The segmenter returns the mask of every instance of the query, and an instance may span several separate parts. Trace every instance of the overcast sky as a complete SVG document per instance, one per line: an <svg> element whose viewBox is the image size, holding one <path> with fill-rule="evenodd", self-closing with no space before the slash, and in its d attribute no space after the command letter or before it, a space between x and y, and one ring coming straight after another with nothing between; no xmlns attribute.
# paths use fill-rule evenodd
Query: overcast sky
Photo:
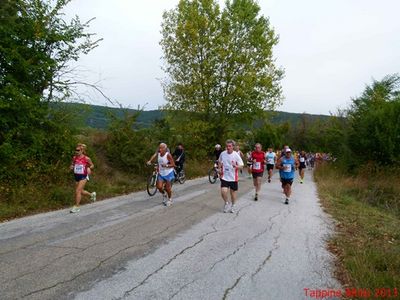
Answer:
<svg viewBox="0 0 400 300"><path fill-rule="evenodd" d="M270 22L280 37L280 41L274 50L277 65L285 68L285 77L282 84L285 101L277 110L303 113L328 114L348 105L351 98L359 95L367 84L371 83L372 78L379 79L388 74L400 73L400 19L398 15L400 8L400 1L396 0L302 0L260 0L261 13L270 18ZM160 68L162 52L159 43L161 36L160 31L163 11L174 8L179 0L73 0L66 9L67 16L78 15L84 21L96 16L89 30L104 39L99 47L79 61L79 66L86 71L80 74L86 82L96 82L100 80L100 85L106 94L125 106L133 108L145 105L145 110L154 109L165 104L159 79L165 76ZM103 105L108 103L90 91L88 102Z"/></svg>

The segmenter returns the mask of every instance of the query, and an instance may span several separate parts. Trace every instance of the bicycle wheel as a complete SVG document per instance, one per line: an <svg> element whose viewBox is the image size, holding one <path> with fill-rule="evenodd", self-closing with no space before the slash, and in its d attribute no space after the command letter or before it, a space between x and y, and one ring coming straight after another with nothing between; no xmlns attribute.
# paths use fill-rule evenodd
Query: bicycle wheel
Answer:
<svg viewBox="0 0 400 300"><path fill-rule="evenodd" d="M180 184L183 184L186 180L185 172L182 170L178 175L178 180Z"/></svg>
<svg viewBox="0 0 400 300"><path fill-rule="evenodd" d="M154 196L156 194L157 190L156 184L157 180L157 174L153 174L149 176L147 180L147 192L149 196Z"/></svg>
<svg viewBox="0 0 400 300"><path fill-rule="evenodd" d="M213 168L209 170L208 174L209 182L212 184L214 184L216 181L218 177L218 174L215 168Z"/></svg>

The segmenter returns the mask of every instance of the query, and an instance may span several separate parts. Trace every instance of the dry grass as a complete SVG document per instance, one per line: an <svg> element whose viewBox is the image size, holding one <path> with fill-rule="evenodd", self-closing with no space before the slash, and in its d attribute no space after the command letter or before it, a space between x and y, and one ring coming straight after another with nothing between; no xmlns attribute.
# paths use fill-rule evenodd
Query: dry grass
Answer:
<svg viewBox="0 0 400 300"><path fill-rule="evenodd" d="M20 186L14 186L7 199L3 199L0 194L0 222L20 217L69 207L74 204L74 180L72 175L67 170L64 175L54 181L44 179L40 181L36 180ZM138 191L145 190L146 186L146 176L136 175L134 170L130 173L122 172L114 168L108 164L107 160L101 151L95 152L96 162L95 172L86 186L86 190L91 191L96 191L98 200L103 200L112 197ZM186 174L188 179L195 178L206 175L207 171L210 166L206 163L189 160L185 166ZM89 203L89 199L83 196L81 204Z"/></svg>
<svg viewBox="0 0 400 300"><path fill-rule="evenodd" d="M331 165L323 165L315 173L319 193L323 206L337 221L336 230L338 234L329 242L329 248L338 258L336 264L336 275L344 286L373 289L378 288L398 288L400 284L400 252L399 183L400 177L391 177L389 182L382 171L373 176L365 177L364 174L354 177L348 175Z"/></svg>

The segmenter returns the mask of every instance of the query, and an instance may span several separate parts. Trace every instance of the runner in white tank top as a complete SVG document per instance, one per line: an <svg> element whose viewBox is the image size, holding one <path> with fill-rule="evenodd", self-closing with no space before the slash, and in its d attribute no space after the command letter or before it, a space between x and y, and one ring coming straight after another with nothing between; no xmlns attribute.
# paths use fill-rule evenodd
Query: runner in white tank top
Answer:
<svg viewBox="0 0 400 300"><path fill-rule="evenodd" d="M163 156L159 152L157 158L158 162L159 174L164 177L168 176L172 171L173 173L173 168L167 165L169 165L168 155L170 155L170 153L169 152L165 152ZM166 167L167 166L169 167Z"/></svg>
<svg viewBox="0 0 400 300"><path fill-rule="evenodd" d="M174 174L173 169L174 171L175 164L174 160L172 156L167 150L167 146L164 142L159 145L159 152L157 156L158 169L159 173L157 181L157 187L160 192L163 196L163 204L167 206L172 205L172 186L171 182L174 178ZM146 163L151 164L151 161L155 158L154 154L151 159ZM167 201L166 195L169 199ZM165 184L165 189L164 187Z"/></svg>

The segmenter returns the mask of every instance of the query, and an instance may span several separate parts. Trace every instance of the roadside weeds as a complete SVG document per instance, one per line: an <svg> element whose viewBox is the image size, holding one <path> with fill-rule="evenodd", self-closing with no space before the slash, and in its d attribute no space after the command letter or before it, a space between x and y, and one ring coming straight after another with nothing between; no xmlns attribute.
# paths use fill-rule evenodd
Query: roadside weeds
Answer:
<svg viewBox="0 0 400 300"><path fill-rule="evenodd" d="M382 179L378 178L373 188L375 195L368 194L364 187L371 184L372 178L353 177L344 173L332 165L322 165L315 173L318 191L323 207L336 221L336 233L328 243L328 249L336 256L335 267L335 275L344 287L375 290L376 289L400 289L400 218L398 214L398 199L386 191L396 188L382 189ZM392 178L388 185L395 185L395 181L400 181L400 178ZM389 203L388 198L393 206L386 208L380 203Z"/></svg>

